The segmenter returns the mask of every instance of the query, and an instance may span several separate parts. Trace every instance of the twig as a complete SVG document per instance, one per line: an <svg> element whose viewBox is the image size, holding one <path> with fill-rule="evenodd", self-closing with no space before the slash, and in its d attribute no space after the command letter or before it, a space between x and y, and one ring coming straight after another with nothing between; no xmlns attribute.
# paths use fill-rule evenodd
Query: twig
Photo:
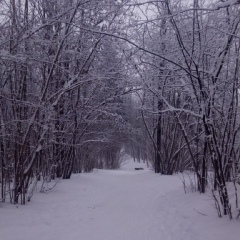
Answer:
<svg viewBox="0 0 240 240"><path fill-rule="evenodd" d="M194 208L193 208L196 212L204 216L207 216L207 214L202 213L197 210Z"/></svg>

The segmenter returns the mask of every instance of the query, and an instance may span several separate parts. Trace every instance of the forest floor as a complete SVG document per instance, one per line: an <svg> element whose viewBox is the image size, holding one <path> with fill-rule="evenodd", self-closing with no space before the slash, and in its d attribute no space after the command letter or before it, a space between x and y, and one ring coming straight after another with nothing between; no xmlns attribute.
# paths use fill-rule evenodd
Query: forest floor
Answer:
<svg viewBox="0 0 240 240"><path fill-rule="evenodd" d="M218 218L211 194L184 193L182 183L178 176L162 176L155 174L142 163L127 162L118 170L97 170L91 173L86 173L72 176L71 180L63 180L48 194L37 193L33 196L32 201L25 206L0 205L0 240L7 240L129 240L239 240L240 234L240 219L229 220L228 217ZM143 167L144 170L135 171L134 167Z"/></svg>

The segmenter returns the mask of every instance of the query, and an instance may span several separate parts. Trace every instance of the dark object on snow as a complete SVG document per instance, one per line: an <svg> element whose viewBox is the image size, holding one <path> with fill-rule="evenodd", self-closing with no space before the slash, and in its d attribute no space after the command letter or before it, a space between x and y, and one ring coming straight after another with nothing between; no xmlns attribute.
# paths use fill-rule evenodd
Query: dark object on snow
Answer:
<svg viewBox="0 0 240 240"><path fill-rule="evenodd" d="M135 170L144 170L144 168L140 168L142 167L138 168L135 168Z"/></svg>

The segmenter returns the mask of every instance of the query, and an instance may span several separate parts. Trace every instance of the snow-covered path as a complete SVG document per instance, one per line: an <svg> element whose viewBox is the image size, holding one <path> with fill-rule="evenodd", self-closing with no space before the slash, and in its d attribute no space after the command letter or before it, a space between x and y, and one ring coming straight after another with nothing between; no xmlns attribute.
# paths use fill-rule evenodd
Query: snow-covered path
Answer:
<svg viewBox="0 0 240 240"><path fill-rule="evenodd" d="M6 206L0 208L0 232L1 240L208 240L222 239L236 240L240 238L240 221L235 220L230 222L227 218L221 219L217 218L210 196L193 193L184 194L181 181L175 176L159 176L148 170L134 171L135 164L126 164L119 170L101 170L88 174L75 175L69 180L62 181L55 190L47 194L38 194L29 205L20 207Z"/></svg>

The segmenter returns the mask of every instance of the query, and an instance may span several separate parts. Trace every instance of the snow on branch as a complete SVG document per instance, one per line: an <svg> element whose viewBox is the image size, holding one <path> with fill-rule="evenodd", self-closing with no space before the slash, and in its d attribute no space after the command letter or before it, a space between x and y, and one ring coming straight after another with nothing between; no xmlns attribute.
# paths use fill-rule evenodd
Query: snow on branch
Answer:
<svg viewBox="0 0 240 240"><path fill-rule="evenodd" d="M226 1L222 1L218 3L213 5L213 10L218 10L222 8L225 8L239 4L240 4L240 0L228 0Z"/></svg>

